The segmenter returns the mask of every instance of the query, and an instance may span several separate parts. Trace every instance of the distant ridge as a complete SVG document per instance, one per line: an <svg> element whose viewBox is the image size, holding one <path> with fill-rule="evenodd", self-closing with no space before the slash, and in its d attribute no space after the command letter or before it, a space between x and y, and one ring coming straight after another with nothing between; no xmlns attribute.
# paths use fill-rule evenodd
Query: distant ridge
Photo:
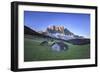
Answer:
<svg viewBox="0 0 100 73"><path fill-rule="evenodd" d="M24 34L33 35L39 35L39 33L38 33L27 26L24 26Z"/></svg>
<svg viewBox="0 0 100 73"><path fill-rule="evenodd" d="M24 25L24 34L28 35L32 35L32 36L36 35L42 37L50 37L45 35L44 35L37 32L29 27Z"/></svg>

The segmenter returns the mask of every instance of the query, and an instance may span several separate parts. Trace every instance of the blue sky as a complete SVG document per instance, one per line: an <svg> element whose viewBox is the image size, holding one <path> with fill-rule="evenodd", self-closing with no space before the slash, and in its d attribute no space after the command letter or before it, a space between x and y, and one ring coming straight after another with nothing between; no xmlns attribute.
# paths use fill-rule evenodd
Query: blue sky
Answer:
<svg viewBox="0 0 100 73"><path fill-rule="evenodd" d="M90 37L90 14L86 14L72 13L61 13L47 12L40 12L28 11L24 11L24 25L25 25L37 31L42 31L46 30L47 27L50 26L54 25L59 26L65 26L63 27L68 29L75 34L78 35L86 37Z"/></svg>

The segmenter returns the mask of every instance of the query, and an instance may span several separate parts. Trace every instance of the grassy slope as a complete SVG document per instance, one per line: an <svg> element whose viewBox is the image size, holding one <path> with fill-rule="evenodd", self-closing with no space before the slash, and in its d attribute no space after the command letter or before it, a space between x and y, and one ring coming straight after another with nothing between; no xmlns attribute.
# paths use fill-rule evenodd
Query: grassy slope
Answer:
<svg viewBox="0 0 100 73"><path fill-rule="evenodd" d="M40 42L42 42L39 38L39 42L37 39L35 40L30 39L26 38L24 40L24 61L35 61L50 60L55 60L70 59L85 59L90 57L90 48L89 44L85 45L73 45L65 42L69 47L70 48L66 51L59 52L55 52L51 50L50 46L42 46L41 47Z"/></svg>

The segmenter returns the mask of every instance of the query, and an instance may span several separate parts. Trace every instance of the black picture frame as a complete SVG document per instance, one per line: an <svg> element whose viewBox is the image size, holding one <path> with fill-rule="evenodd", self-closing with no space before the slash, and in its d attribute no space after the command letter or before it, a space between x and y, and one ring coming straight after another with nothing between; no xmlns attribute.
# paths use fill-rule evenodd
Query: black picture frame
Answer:
<svg viewBox="0 0 100 73"><path fill-rule="evenodd" d="M14 72L19 71L29 71L33 70L31 71L36 70L43 70L58 69L73 68L89 67L93 67L97 66L97 7L95 6L88 6L78 5L74 5L60 4L56 4L42 3L28 2L21 2L13 1L15 2L11 2L11 71L16 71ZM95 35L96 33L95 38L95 64L90 64L78 65L64 66L59 66L45 67L31 68L18 68L18 34L19 36L18 29L18 25L19 27L18 20L18 6L20 5L24 5L29 6L27 5L32 6L43 6L54 7L58 7L67 8L65 7L70 8L80 8L87 9L91 9L95 10Z"/></svg>

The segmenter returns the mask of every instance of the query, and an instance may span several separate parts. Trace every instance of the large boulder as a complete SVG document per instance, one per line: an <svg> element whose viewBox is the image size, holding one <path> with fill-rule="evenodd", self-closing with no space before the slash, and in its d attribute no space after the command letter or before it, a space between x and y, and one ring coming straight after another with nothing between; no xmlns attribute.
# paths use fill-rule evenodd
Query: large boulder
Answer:
<svg viewBox="0 0 100 73"><path fill-rule="evenodd" d="M68 45L62 42L56 42L51 45L52 50L58 52L66 50L68 50Z"/></svg>

